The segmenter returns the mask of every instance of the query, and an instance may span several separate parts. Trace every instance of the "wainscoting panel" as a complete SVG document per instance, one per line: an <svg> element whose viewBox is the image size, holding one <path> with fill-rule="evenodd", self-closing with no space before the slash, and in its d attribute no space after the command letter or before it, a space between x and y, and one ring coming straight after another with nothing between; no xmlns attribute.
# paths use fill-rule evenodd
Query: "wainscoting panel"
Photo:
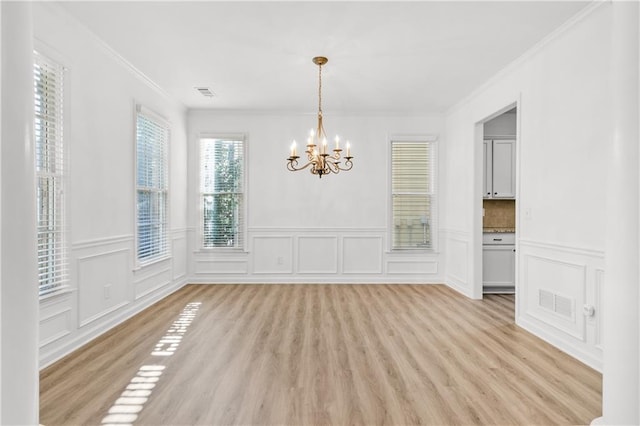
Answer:
<svg viewBox="0 0 640 426"><path fill-rule="evenodd" d="M133 235L116 236L72 243L70 250L70 285L61 292L40 300L40 367L45 367L144 309L184 285L187 278L186 230L172 230L170 234L172 247L171 257L148 265L134 268L135 256Z"/></svg>
<svg viewBox="0 0 640 426"><path fill-rule="evenodd" d="M140 271L136 271L134 275L134 299L137 300L142 298L168 285L172 282L172 272L170 260L167 260L158 262Z"/></svg>
<svg viewBox="0 0 640 426"><path fill-rule="evenodd" d="M602 363L602 350L600 342L601 306L601 289L604 271L604 253L600 251L520 239L517 253L519 265L517 294L518 312L516 320L518 324L596 369L600 370Z"/></svg>
<svg viewBox="0 0 640 426"><path fill-rule="evenodd" d="M246 258L214 258L204 257L195 259L195 268L194 273L197 275L203 275L234 274L245 275L249 272L248 261Z"/></svg>
<svg viewBox="0 0 640 426"><path fill-rule="evenodd" d="M299 236L297 242L298 252L297 256L298 260L297 272L303 274L336 274L338 271L338 238L335 236Z"/></svg>
<svg viewBox="0 0 640 426"><path fill-rule="evenodd" d="M584 317L581 312L585 301L586 283L586 265L571 263L550 258L528 254L523 257L524 280L523 284L527 291L526 297L529 302L527 306L527 313L532 316L576 338L584 341L585 337ZM575 313L577 308L581 310L579 314Z"/></svg>
<svg viewBox="0 0 640 426"><path fill-rule="evenodd" d="M436 261L419 258L397 260L387 260L387 274L413 275L436 275L438 272L438 262Z"/></svg>
<svg viewBox="0 0 640 426"><path fill-rule="evenodd" d="M603 269L597 268L595 271L595 284L594 316L591 320L594 322L595 329L594 333L595 347L602 352L602 337L603 315L603 297L605 274Z"/></svg>
<svg viewBox="0 0 640 426"><path fill-rule="evenodd" d="M444 282L441 253L433 251L390 251L386 245L387 231L383 228L356 229L352 228L309 228L249 227L247 233L247 251L223 250L207 251L198 249L195 230L188 230L189 253L193 254L190 259L190 283L317 283L321 282L334 283L440 283Z"/></svg>
<svg viewBox="0 0 640 426"><path fill-rule="evenodd" d="M293 238L290 236L252 236L253 245L252 255L253 261L253 274L287 274L293 272Z"/></svg>
<svg viewBox="0 0 640 426"><path fill-rule="evenodd" d="M469 273L469 252L470 238L468 233L459 231L445 231L446 239L446 247L447 283L462 292L468 295L470 290Z"/></svg>
<svg viewBox="0 0 640 426"><path fill-rule="evenodd" d="M66 308L46 316L41 316L39 324L40 348L55 342L71 333L71 315L72 313L70 308Z"/></svg>
<svg viewBox="0 0 640 426"><path fill-rule="evenodd" d="M348 274L378 274L382 273L382 268L383 238L375 236L345 236L342 240L342 255L343 273Z"/></svg>
<svg viewBox="0 0 640 426"><path fill-rule="evenodd" d="M173 271L172 276L173 280L178 280L186 278L187 272L187 239L185 234L178 236L174 236L172 239L172 269Z"/></svg>
<svg viewBox="0 0 640 426"><path fill-rule="evenodd" d="M127 305L129 301L127 295L131 268L130 264L131 254L128 249L118 249L77 258L76 266L78 287L79 320L80 328L85 326L107 314Z"/></svg>

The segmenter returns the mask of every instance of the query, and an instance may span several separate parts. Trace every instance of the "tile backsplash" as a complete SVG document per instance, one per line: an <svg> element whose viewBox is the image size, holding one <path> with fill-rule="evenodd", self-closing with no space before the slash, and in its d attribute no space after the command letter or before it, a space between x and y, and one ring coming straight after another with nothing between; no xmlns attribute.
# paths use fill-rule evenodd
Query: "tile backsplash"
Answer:
<svg viewBox="0 0 640 426"><path fill-rule="evenodd" d="M483 220L483 228L500 229L511 229L515 230L515 200L498 200L493 199L489 200L483 200L484 215Z"/></svg>

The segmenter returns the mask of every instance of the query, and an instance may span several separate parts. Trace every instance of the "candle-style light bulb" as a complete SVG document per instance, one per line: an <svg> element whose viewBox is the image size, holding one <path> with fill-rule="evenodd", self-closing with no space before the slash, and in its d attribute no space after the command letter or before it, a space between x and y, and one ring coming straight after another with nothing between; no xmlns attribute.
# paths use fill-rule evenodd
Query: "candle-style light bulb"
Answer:
<svg viewBox="0 0 640 426"><path fill-rule="evenodd" d="M335 140L335 150L339 150L340 149L339 144L339 137L340 136L336 135Z"/></svg>
<svg viewBox="0 0 640 426"><path fill-rule="evenodd" d="M346 155L347 157L351 157L350 144L349 140L348 142L347 140L346 147L347 150Z"/></svg>
<svg viewBox="0 0 640 426"><path fill-rule="evenodd" d="M297 152L296 151L296 141L294 140L291 146L291 157L292 157L296 156Z"/></svg>
<svg viewBox="0 0 640 426"><path fill-rule="evenodd" d="M322 145L322 153L325 154L326 154L327 150L327 142L326 138L323 138Z"/></svg>

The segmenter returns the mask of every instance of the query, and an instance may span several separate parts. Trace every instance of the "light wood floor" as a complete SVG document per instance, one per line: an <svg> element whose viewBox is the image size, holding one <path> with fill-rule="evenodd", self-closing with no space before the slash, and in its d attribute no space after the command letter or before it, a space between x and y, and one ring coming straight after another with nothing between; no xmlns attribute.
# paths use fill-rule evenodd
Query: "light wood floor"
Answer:
<svg viewBox="0 0 640 426"><path fill-rule="evenodd" d="M397 425L420 424L587 424L601 414L601 375L514 325L514 296L493 295L482 301L472 301L443 286L413 285L189 285L41 372L40 422L45 425L72 424L202 424L276 424L299 425L322 424Z"/></svg>

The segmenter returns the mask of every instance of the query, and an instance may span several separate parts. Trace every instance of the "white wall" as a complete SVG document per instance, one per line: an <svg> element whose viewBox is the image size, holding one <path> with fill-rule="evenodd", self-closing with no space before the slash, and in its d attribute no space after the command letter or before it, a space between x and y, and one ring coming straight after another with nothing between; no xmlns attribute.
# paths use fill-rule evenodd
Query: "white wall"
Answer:
<svg viewBox="0 0 640 426"><path fill-rule="evenodd" d="M35 171L33 129L33 46L31 34L31 4L22 2L0 3L2 22L0 26L2 34L2 127L0 153L2 158L1 171L2 219L0 230L2 234L0 290L2 297L0 309L1 360L0 371L2 376L0 406L1 411L0 424L38 424L38 361L37 357L38 331L37 276L35 214Z"/></svg>
<svg viewBox="0 0 640 426"><path fill-rule="evenodd" d="M481 231L478 227L481 202L481 147L479 143L477 123L481 123L496 112L519 101L517 235L517 323L596 368L601 368L600 298L603 275L605 228L605 177L607 146L611 131L610 102L607 83L610 77L607 59L610 55L610 4L593 7L530 52L468 98L450 110L446 116L446 155L449 160L445 168L446 215L443 225L447 239L447 282L465 294L478 297L479 257L481 253ZM569 302L571 312L561 313L545 308L541 294L550 294L558 300ZM595 305L597 316L587 319L582 313L583 304Z"/></svg>
<svg viewBox="0 0 640 426"><path fill-rule="evenodd" d="M33 3L35 47L67 67L66 101L68 106L65 139L68 150L68 210L70 245L70 292L42 300L40 304L40 365L46 365L186 283L186 113L184 107L173 102L160 90L58 7L47 3ZM136 268L134 243L135 223L135 187L134 174L135 106L136 102L167 118L171 124L170 165L170 235L172 257L144 268ZM105 294L104 286L110 286L109 295Z"/></svg>
<svg viewBox="0 0 640 426"><path fill-rule="evenodd" d="M306 171L290 172L285 168L291 141L297 138L299 151L316 119L314 114L292 114L230 113L207 111L191 111L189 115L189 252L195 251L190 263L191 282L441 282L444 276L441 253L390 253L388 223L390 136L395 135L441 135L443 120L439 117L371 116L325 114L325 127L330 137L339 132L342 139L352 140L352 152L355 157L353 170L319 178ZM199 213L197 196L198 180L198 138L201 133L226 134L245 134L247 139L248 165L247 203L248 207L246 252L234 253L198 250Z"/></svg>
<svg viewBox="0 0 640 426"><path fill-rule="evenodd" d="M0 316L0 384L2 381L3 376L2 357L3 342L2 323L1 314ZM1 103L2 95L2 79L3 75L2 68L0 65L0 136L2 133L2 101ZM3 393L0 385L0 420L2 417ZM3 38L1 28L0 31L0 64L3 50L2 45ZM2 192L0 186L0 224L2 223L1 206L2 208ZM0 278L2 273L2 256L1 243L0 246ZM2 283L0 280L0 307L2 302ZM0 176L2 171L1 164L2 157L0 148ZM0 23L2 19L2 8L0 5ZM2 240L2 228L0 225L0 241Z"/></svg>

